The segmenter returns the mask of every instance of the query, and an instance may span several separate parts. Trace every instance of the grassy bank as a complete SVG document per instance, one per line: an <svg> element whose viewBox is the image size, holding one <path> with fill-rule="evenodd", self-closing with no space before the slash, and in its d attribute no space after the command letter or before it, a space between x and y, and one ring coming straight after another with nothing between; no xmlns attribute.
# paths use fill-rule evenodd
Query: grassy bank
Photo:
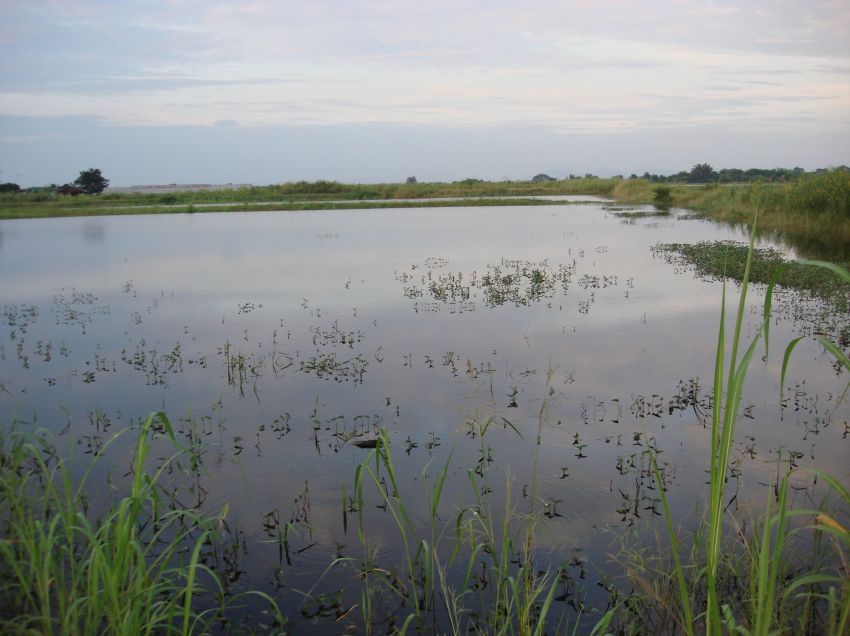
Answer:
<svg viewBox="0 0 850 636"><path fill-rule="evenodd" d="M821 258L837 262L846 261L850 248L850 173L843 171L809 175L789 183L691 186L661 186L642 180L623 180L617 183L609 195L625 203L649 204L690 209L711 220L748 227L757 206L760 211L759 234L771 236L789 243L804 257Z"/></svg>
<svg viewBox="0 0 850 636"><path fill-rule="evenodd" d="M693 186L681 185L660 185L641 179L613 179L585 178L538 182L524 181L491 182L473 179L449 183L344 184L332 181L296 182L226 191L185 192L162 194L107 194L62 198L48 192L0 194L0 219L38 218L66 216L176 213L206 211L353 209L389 207L433 207L504 205L545 205L549 202L526 198L499 198L556 195L582 195L605 196L630 204L649 204L690 209L707 218L736 225L747 225L758 205L761 211L760 232L787 241L804 256L839 261L850 249L850 174L846 170L806 175L791 182ZM402 201L406 199L433 199L459 196L467 201ZM473 197L494 197L486 200L477 200Z"/></svg>
<svg viewBox="0 0 850 636"><path fill-rule="evenodd" d="M460 200L408 201L337 201L323 202L319 201L234 203L220 204L210 203L138 206L99 205L91 207L72 207L46 206L36 207L18 206L6 208L0 212L0 218L9 219L75 217L73 216L101 216L194 213L261 211L294 211L358 209L378 209L460 207L516 206L563 205L563 202L538 199L471 198Z"/></svg>
<svg viewBox="0 0 850 636"><path fill-rule="evenodd" d="M494 197L514 197L569 194L608 195L618 181L611 179L577 179L536 183L519 181L488 182L470 179L451 183L384 184L346 184L330 181L301 182L227 190L149 194L136 193L132 194L108 193L93 196L61 197L46 192L11 194L0 194L0 218L16 218L96 214L99 209L111 208L110 214L136 214L139 207L170 209L175 212L183 211L179 206L211 204L229 204L244 206L236 209L254 209L254 205L267 206L292 206L315 202L342 201L353 203L370 202L372 207L382 201L390 202L407 199Z"/></svg>

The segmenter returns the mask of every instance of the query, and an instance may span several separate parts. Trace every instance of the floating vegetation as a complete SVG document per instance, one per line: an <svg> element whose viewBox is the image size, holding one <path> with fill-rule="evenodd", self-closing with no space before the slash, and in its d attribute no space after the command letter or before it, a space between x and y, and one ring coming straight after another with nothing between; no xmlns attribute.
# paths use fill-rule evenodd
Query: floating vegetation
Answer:
<svg viewBox="0 0 850 636"><path fill-rule="evenodd" d="M28 326L36 321L39 315L38 306L33 304L24 304L20 305L14 304L8 304L3 306L3 324L7 326L13 327L21 331L21 333L25 333Z"/></svg>
<svg viewBox="0 0 850 636"><path fill-rule="evenodd" d="M775 248L754 248L750 276L753 283L768 284L775 280L777 284L784 287L808 292L824 298L838 296L846 301L850 295L850 287L830 272L819 267L787 259ZM663 258L667 263L690 265L702 277L714 280L729 278L740 282L743 278L748 246L744 244L728 241L706 241L693 244L684 243L658 244L653 248L653 253Z"/></svg>
<svg viewBox="0 0 850 636"><path fill-rule="evenodd" d="M615 216L626 221L647 218L670 216L671 214L670 210L664 208L648 210L631 208L611 208L610 211Z"/></svg>
<svg viewBox="0 0 850 636"><path fill-rule="evenodd" d="M343 345L353 350L355 344L359 344L364 340L365 336L361 330L351 331L344 331L339 328L339 319L333 321L330 327L326 329L319 326L311 326L312 340L313 345L317 347L324 347L336 345Z"/></svg>
<svg viewBox="0 0 850 636"><path fill-rule="evenodd" d="M300 365L299 370L304 373L310 374L324 380L332 380L339 383L344 382L352 382L362 385L369 361L359 354L350 358L340 359L333 353L322 353L299 360Z"/></svg>
<svg viewBox="0 0 850 636"><path fill-rule="evenodd" d="M108 315L111 311L109 305L97 305L98 298L90 293L81 292L73 288L69 293L61 292L54 295L51 309L57 325L76 325L81 326L84 333L86 326L92 322L94 315Z"/></svg>
<svg viewBox="0 0 850 636"><path fill-rule="evenodd" d="M774 303L774 313L787 316L798 325L799 332L807 334L821 332L829 334L843 346L850 344L850 286L826 269L802 262L787 259L775 248L754 248L750 272L750 282L766 285L775 282L778 286ZM708 280L721 280L729 278L740 282L743 278L748 246L724 240L694 243L656 244L651 251L670 265L692 269L700 278Z"/></svg>
<svg viewBox="0 0 850 636"><path fill-rule="evenodd" d="M419 265L413 265L409 271L395 272L396 280L402 284L404 296L416 301L415 308L417 312L438 312L441 305L450 305L453 312L460 313L474 311L478 302L488 309L505 305L524 306L552 300L558 294L565 295L569 291L578 267L576 258L571 263L552 265L549 260L535 261L502 258L498 264L488 264L481 269L469 272L433 271L434 267L426 265L424 273ZM582 290L604 288L619 285L618 276L585 273L575 282ZM448 266L448 261L442 261L438 267L444 271ZM581 249L579 259L585 255ZM586 301L588 308L592 299Z"/></svg>

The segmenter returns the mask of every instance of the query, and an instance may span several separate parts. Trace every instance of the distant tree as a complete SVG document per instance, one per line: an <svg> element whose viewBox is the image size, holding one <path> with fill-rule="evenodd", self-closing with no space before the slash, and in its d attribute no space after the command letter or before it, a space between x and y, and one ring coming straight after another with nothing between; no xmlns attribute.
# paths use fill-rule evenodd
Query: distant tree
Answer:
<svg viewBox="0 0 850 636"><path fill-rule="evenodd" d="M729 169L723 169L719 171L719 181L726 183L744 182L744 171L736 168L731 168Z"/></svg>
<svg viewBox="0 0 850 636"><path fill-rule="evenodd" d="M417 178L413 175L408 177L407 176L406 183L409 184L414 184L418 183Z"/></svg>
<svg viewBox="0 0 850 636"><path fill-rule="evenodd" d="M543 182L556 181L557 179L546 174L542 173L536 175L532 178L532 182L538 183Z"/></svg>
<svg viewBox="0 0 850 636"><path fill-rule="evenodd" d="M693 183L707 183L717 180L717 174L709 164L704 163L694 165L687 177L688 182Z"/></svg>
<svg viewBox="0 0 850 636"><path fill-rule="evenodd" d="M109 184L109 180L103 177L100 169L88 169L80 172L79 176L74 182L75 185L81 188L88 194L97 194L102 192Z"/></svg>
<svg viewBox="0 0 850 636"><path fill-rule="evenodd" d="M15 183L8 182L6 183L0 183L0 193L16 193L22 191L19 185Z"/></svg>

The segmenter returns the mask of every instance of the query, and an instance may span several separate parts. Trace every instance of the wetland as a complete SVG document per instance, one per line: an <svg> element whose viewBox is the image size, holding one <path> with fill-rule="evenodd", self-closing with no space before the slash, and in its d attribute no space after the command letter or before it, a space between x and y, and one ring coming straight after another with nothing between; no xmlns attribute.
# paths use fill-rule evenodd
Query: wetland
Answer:
<svg viewBox="0 0 850 636"><path fill-rule="evenodd" d="M696 532L706 492L717 325L724 285L721 279L739 266L748 236L740 229L697 218L681 209L664 210L580 196L543 205L411 208L109 216L0 220L0 411L6 449L11 432L44 433L76 479L98 458L87 477L86 504L94 516L129 488L136 440L149 413L166 412L175 440L156 428L146 467L169 466L159 477L171 503L218 519L219 540L201 551L204 563L222 579L226 594L258 589L277 603L292 633L431 632L489 630L502 600L487 568L512 566L527 545L545 592L528 607L552 618L552 628L577 622L583 632L631 594L619 548L627 541L665 544L662 503L650 463L655 456L673 518L683 532ZM781 388L784 344L801 336L827 336L845 350L850 346L849 287L798 271L795 248L764 236L758 243L763 265L745 307L743 336L753 335L762 324L764 287L780 262L790 262L773 295L769 353L761 344L744 392L728 477L726 510L747 524L787 469L815 467L846 481L850 442L850 405L842 397L849 375L813 337L800 340ZM273 624L265 598L255 595L232 607L222 629ZM789 498L809 507L823 504L826 494L815 479L795 473ZM534 532L494 547L532 517ZM424 549L439 555L436 573L418 557ZM494 527L468 525L486 517L497 522ZM476 553L475 532L490 537ZM472 555L456 557L465 544Z"/></svg>

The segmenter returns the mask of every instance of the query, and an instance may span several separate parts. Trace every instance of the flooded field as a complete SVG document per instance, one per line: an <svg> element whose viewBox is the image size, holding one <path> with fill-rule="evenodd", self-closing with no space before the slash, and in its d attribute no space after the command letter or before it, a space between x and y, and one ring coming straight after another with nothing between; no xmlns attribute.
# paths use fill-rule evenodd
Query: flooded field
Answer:
<svg viewBox="0 0 850 636"><path fill-rule="evenodd" d="M208 558L232 589L260 588L278 600L295 629L341 633L363 601L360 592L363 561L388 574L405 559L405 532L426 535L431 548L451 555L460 516L481 506L541 515L534 540L540 569L563 567L555 604L571 613L593 605L604 609L619 566L611 557L626 534L637 530L652 541L663 534L660 500L649 469L647 447L656 449L676 521L692 531L706 493L712 378L722 283L703 279L659 244L746 239L741 233L684 215L645 216L599 203L566 202L556 206L128 216L0 222L0 418L21 428L46 427L81 467L120 430L135 427L151 411L165 411L187 451L169 477L174 500L221 517L227 541ZM838 400L849 379L813 339L800 341L780 396L779 377L785 343L800 334L827 333L846 348L850 321L845 309L780 290L775 300L768 358L754 363L744 395L729 487L729 506L744 518L765 501L765 488L788 466L816 466L846 480L850 450L850 405ZM93 511L126 483L135 435L130 431L112 443L90 479ZM394 474L376 470L376 483L356 484L355 474L384 428L391 443ZM370 620L381 634L403 620L410 608L376 583ZM761 320L763 288L752 288L746 333L752 335ZM816 506L818 494L801 480L792 497ZM462 560L442 574L449 585L467 574ZM152 465L176 451L161 438L151 458ZM383 495L399 494L406 507L402 522ZM442 474L446 481L439 504L429 505ZM245 616L262 612L262 602L246 601ZM449 619L443 609L433 611L436 626ZM728 285L729 302L735 304L736 285Z"/></svg>

